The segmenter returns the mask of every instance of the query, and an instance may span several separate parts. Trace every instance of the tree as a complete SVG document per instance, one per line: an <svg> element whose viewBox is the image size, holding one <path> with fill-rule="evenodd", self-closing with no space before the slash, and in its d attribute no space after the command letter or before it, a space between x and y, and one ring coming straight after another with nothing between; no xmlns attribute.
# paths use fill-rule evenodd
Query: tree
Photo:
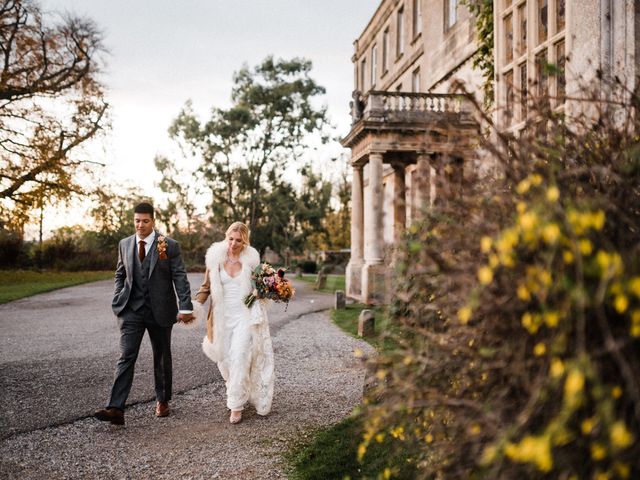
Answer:
<svg viewBox="0 0 640 480"><path fill-rule="evenodd" d="M290 200L295 192L288 183L281 179L286 166L298 162L303 151L309 147L308 137L319 133L323 142L328 140L325 130L328 125L325 107L314 107L314 99L326 91L310 77L311 62L303 59L279 60L269 57L253 69L245 66L235 74L232 92L232 106L228 109L214 108L210 119L204 124L199 121L188 102L171 127L170 135L188 151L202 158L201 172L212 194L211 208L215 222L226 223L236 220L245 221L254 233L259 225L264 226L265 220L278 218L278 224L291 225L290 219L286 222L281 218L283 213L293 214L293 210L279 211L285 198Z"/></svg>
<svg viewBox="0 0 640 480"><path fill-rule="evenodd" d="M107 127L107 104L104 99L104 88L98 78L100 72L99 55L105 52L100 31L90 19L67 16L52 26L45 22L39 5L32 0L3 0L0 4L0 61L2 65L0 76L0 214L20 229L30 211L46 199L50 201L64 199L75 193L84 193L79 178L94 162L75 154L81 145Z"/></svg>

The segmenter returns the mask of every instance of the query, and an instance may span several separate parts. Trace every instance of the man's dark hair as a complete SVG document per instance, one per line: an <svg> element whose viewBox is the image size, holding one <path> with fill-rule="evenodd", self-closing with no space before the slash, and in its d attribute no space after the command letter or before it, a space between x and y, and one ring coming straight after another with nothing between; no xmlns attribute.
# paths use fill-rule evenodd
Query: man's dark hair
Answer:
<svg viewBox="0 0 640 480"><path fill-rule="evenodd" d="M153 219L154 217L154 208L151 204L146 202L142 202L135 206L134 211L134 213L145 214L149 214Z"/></svg>

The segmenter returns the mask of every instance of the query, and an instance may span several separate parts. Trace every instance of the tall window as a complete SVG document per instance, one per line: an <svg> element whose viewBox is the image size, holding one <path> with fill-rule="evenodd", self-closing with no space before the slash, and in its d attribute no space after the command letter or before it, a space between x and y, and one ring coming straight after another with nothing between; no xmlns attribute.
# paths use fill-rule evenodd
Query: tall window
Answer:
<svg viewBox="0 0 640 480"><path fill-rule="evenodd" d="M412 72L412 92L416 93L420 91L420 70L421 69L417 68Z"/></svg>
<svg viewBox="0 0 640 480"><path fill-rule="evenodd" d="M538 44L539 44L547 40L548 34L548 0L537 0L538 18Z"/></svg>
<svg viewBox="0 0 640 480"><path fill-rule="evenodd" d="M445 30L450 29L457 21L457 14L458 0L444 0L445 11L444 15L445 21Z"/></svg>
<svg viewBox="0 0 640 480"><path fill-rule="evenodd" d="M397 15L397 25L396 32L397 36L396 41L396 56L401 56L404 52L404 8L399 8Z"/></svg>
<svg viewBox="0 0 640 480"><path fill-rule="evenodd" d="M508 126L512 124L513 119L514 101L514 87L513 82L514 78L513 71L511 70L504 75L505 84L505 107L504 114L506 123Z"/></svg>
<svg viewBox="0 0 640 480"><path fill-rule="evenodd" d="M389 67L389 28L386 28L383 33L382 56L382 70L383 74L387 72Z"/></svg>
<svg viewBox="0 0 640 480"><path fill-rule="evenodd" d="M565 0L556 0L556 33L562 31L565 27Z"/></svg>
<svg viewBox="0 0 640 480"><path fill-rule="evenodd" d="M508 16L504 18L505 45L505 63L510 63L513 59L513 17L511 13Z"/></svg>
<svg viewBox="0 0 640 480"><path fill-rule="evenodd" d="M412 11L413 17L413 37L417 36L418 34L422 32L422 11L421 4L422 0L413 0L412 6L413 5Z"/></svg>
<svg viewBox="0 0 640 480"><path fill-rule="evenodd" d="M536 82L538 86L538 96L544 96L548 95L548 81L547 50L545 49L536 55L535 64L536 62Z"/></svg>
<svg viewBox="0 0 640 480"><path fill-rule="evenodd" d="M366 67L366 59L361 60L360 75L360 91L363 92L365 91L365 87L366 75L367 72Z"/></svg>
<svg viewBox="0 0 640 480"><path fill-rule="evenodd" d="M377 45L372 46L371 55L371 75L370 82L371 88L375 87L377 74Z"/></svg>
<svg viewBox="0 0 640 480"><path fill-rule="evenodd" d="M517 19L519 27L518 53L519 56L525 53L527 46L527 28L526 7L526 3L518 7L517 14Z"/></svg>
<svg viewBox="0 0 640 480"><path fill-rule="evenodd" d="M521 114L520 119L525 121L527 114L527 101L528 91L527 66L526 61L520 65L519 70L520 76L520 80L521 110Z"/></svg>

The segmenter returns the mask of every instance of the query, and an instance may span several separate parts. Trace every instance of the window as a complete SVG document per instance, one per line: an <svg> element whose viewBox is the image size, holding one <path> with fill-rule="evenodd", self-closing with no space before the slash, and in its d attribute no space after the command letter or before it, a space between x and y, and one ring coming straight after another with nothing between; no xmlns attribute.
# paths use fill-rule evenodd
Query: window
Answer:
<svg viewBox="0 0 640 480"><path fill-rule="evenodd" d="M445 12L444 19L445 17L445 31L451 28L457 21L457 12L458 0L444 0Z"/></svg>
<svg viewBox="0 0 640 480"><path fill-rule="evenodd" d="M556 0L556 33L561 32L565 27L565 0Z"/></svg>
<svg viewBox="0 0 640 480"><path fill-rule="evenodd" d="M416 93L420 91L420 70L421 69L417 68L412 72L412 92Z"/></svg>
<svg viewBox="0 0 640 480"><path fill-rule="evenodd" d="M366 71L366 59L361 60L360 77L360 91L363 92L365 91Z"/></svg>
<svg viewBox="0 0 640 480"><path fill-rule="evenodd" d="M542 97L548 95L548 73L547 50L545 49L536 55L535 61L536 65L536 81L538 88L538 95Z"/></svg>
<svg viewBox="0 0 640 480"><path fill-rule="evenodd" d="M514 102L513 70L508 71L504 76L505 86L505 108L504 112L505 122L507 126L511 126L513 118Z"/></svg>
<svg viewBox="0 0 640 480"><path fill-rule="evenodd" d="M537 0L538 10L538 44L539 44L547 40L548 32L548 0Z"/></svg>
<svg viewBox="0 0 640 480"><path fill-rule="evenodd" d="M387 72L389 67L389 28L386 28L383 33L382 56L382 68L383 74Z"/></svg>
<svg viewBox="0 0 640 480"><path fill-rule="evenodd" d="M526 3L518 7L517 15L517 19L519 27L518 53L520 55L524 54L526 50L527 46L527 30L526 7Z"/></svg>
<svg viewBox="0 0 640 480"><path fill-rule="evenodd" d="M413 0L413 7L412 11L413 15L413 36L415 37L422 32L422 17L421 0Z"/></svg>
<svg viewBox="0 0 640 480"><path fill-rule="evenodd" d="M371 55L371 74L370 83L372 89L375 85L376 83L377 69L377 45L372 46Z"/></svg>
<svg viewBox="0 0 640 480"><path fill-rule="evenodd" d="M401 56L404 52L404 12L403 8L399 8L397 15L397 25L396 32L397 36L396 41L396 56Z"/></svg>
<svg viewBox="0 0 640 480"><path fill-rule="evenodd" d="M527 68L526 61L520 65L519 69L520 77L520 84L521 106L521 112L520 119L525 121L527 114L527 100L528 88L527 81L528 83L527 74Z"/></svg>
<svg viewBox="0 0 640 480"><path fill-rule="evenodd" d="M556 96L559 103L563 103L566 92L565 64L566 61L565 56L565 44L564 40L557 43L555 47L556 51L556 65L557 69L556 78Z"/></svg>
<svg viewBox="0 0 640 480"><path fill-rule="evenodd" d="M510 13L504 20L505 44L505 63L511 63L513 60L513 17Z"/></svg>

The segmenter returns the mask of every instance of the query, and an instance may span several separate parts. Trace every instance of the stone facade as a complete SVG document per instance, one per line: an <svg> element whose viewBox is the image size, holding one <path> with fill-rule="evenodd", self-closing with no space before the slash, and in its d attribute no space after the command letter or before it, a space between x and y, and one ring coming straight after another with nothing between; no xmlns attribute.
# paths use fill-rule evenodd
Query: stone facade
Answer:
<svg viewBox="0 0 640 480"><path fill-rule="evenodd" d="M490 161L473 149L477 127L468 104L454 92L457 82L462 82L468 91L481 93L482 75L472 68L472 58L477 50L474 20L459 0L382 0L372 18L354 44L354 92L352 104L353 126L341 144L351 149L351 164L353 168L351 246L351 257L347 269L347 295L368 304L388 302L390 271L394 261L394 246L407 226L426 208L450 195L457 195L465 167L490 169ZM607 76L618 76L633 90L638 74L640 3L636 0L494 0L495 120L500 128L517 134L523 128L532 94L547 93L553 98L555 108L570 111L573 107L565 98L576 92L582 82L594 79L598 68ZM545 64L555 64L557 75L549 76Z"/></svg>

